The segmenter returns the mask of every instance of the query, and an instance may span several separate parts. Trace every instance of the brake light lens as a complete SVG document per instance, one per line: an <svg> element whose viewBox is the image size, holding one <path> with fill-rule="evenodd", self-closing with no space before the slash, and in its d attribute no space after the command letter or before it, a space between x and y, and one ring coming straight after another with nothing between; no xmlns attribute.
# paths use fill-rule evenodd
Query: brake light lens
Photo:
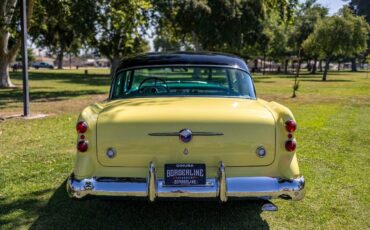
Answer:
<svg viewBox="0 0 370 230"><path fill-rule="evenodd" d="M85 133L87 131L88 127L87 123L83 121L81 121L76 124L76 129L78 133Z"/></svg>
<svg viewBox="0 0 370 230"><path fill-rule="evenodd" d="M84 140L80 140L77 145L77 147L78 151L82 152L86 152L88 148L88 142Z"/></svg>
<svg viewBox="0 0 370 230"><path fill-rule="evenodd" d="M287 142L286 140L285 146L286 150L290 152L291 152L295 151L296 147L296 141L294 140L288 140Z"/></svg>
<svg viewBox="0 0 370 230"><path fill-rule="evenodd" d="M289 120L285 122L285 127L288 132L294 132L296 130L296 126L297 126L295 121L291 120Z"/></svg>

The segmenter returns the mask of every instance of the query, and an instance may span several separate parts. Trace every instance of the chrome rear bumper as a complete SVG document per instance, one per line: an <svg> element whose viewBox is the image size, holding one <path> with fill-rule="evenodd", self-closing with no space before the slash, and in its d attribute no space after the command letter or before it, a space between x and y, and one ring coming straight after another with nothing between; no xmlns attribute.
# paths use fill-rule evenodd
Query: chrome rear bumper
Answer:
<svg viewBox="0 0 370 230"><path fill-rule="evenodd" d="M147 178L138 179L130 178L89 178L81 180L74 179L73 173L68 179L67 184L67 190L70 197L77 198L81 198L87 195L116 196L141 197L147 197L151 202L158 198L215 198L225 202L230 198L262 198L267 199L278 198L296 200L303 200L305 183L303 176L298 178L289 180L269 177L226 177L225 167L223 163L220 164L218 178L211 178L207 179L206 185L198 186L166 186L163 179L157 179L154 164L151 162Z"/></svg>

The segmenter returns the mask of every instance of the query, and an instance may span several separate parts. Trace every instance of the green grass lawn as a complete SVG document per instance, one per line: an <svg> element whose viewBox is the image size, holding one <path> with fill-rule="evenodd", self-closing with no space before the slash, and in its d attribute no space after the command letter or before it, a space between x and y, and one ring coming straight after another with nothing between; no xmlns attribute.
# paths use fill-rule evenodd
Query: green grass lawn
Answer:
<svg viewBox="0 0 370 230"><path fill-rule="evenodd" d="M282 229L370 229L370 221L370 79L366 77L366 73L331 72L327 82L320 82L321 75L302 75L297 98L290 98L293 81L292 77L281 75L255 75L257 91L259 97L277 101L291 108L298 122L298 155L301 170L307 181L306 198L300 202L294 202L275 200L280 210L276 212L260 212L261 201L246 201L230 202L224 205L214 202L158 202L151 204L145 201L134 201L91 199L84 201L69 200L65 191L65 182L72 169L75 150L75 122L79 111L86 105L96 100L103 100L108 93L110 79L103 70L91 71L86 77L81 70L41 71L30 72L31 98L31 112L36 113L46 113L51 115L47 118L34 120L8 119L0 122L0 229L24 228L39 229L103 228L136 229L212 229L219 228L226 229L265 228ZM0 89L0 116L22 112L22 99L21 88L15 89ZM21 73L14 73L12 78L16 84L21 84Z"/></svg>

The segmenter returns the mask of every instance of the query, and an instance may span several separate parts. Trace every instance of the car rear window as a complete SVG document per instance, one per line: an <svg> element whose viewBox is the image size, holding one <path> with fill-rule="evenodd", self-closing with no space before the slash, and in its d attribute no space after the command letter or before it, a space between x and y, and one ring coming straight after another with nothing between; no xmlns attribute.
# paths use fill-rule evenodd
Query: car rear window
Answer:
<svg viewBox="0 0 370 230"><path fill-rule="evenodd" d="M120 98L141 97L186 96L203 96L236 97L255 98L255 93L253 83L250 75L245 71L233 68L223 67L191 67L187 66L181 67L177 66L175 67L167 66L169 67L142 68L134 69L118 72L112 85L111 98L113 99Z"/></svg>

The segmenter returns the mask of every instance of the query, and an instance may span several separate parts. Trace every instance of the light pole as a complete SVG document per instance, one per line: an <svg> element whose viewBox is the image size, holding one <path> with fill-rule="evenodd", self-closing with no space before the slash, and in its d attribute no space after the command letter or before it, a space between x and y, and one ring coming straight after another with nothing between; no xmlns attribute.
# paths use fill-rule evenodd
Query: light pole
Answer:
<svg viewBox="0 0 370 230"><path fill-rule="evenodd" d="M29 93L28 72L28 65L27 44L27 29L26 0L21 0L21 24L22 54L22 58L23 88L23 104L24 102L23 111L23 116L27 117L28 116L30 115L29 110Z"/></svg>

